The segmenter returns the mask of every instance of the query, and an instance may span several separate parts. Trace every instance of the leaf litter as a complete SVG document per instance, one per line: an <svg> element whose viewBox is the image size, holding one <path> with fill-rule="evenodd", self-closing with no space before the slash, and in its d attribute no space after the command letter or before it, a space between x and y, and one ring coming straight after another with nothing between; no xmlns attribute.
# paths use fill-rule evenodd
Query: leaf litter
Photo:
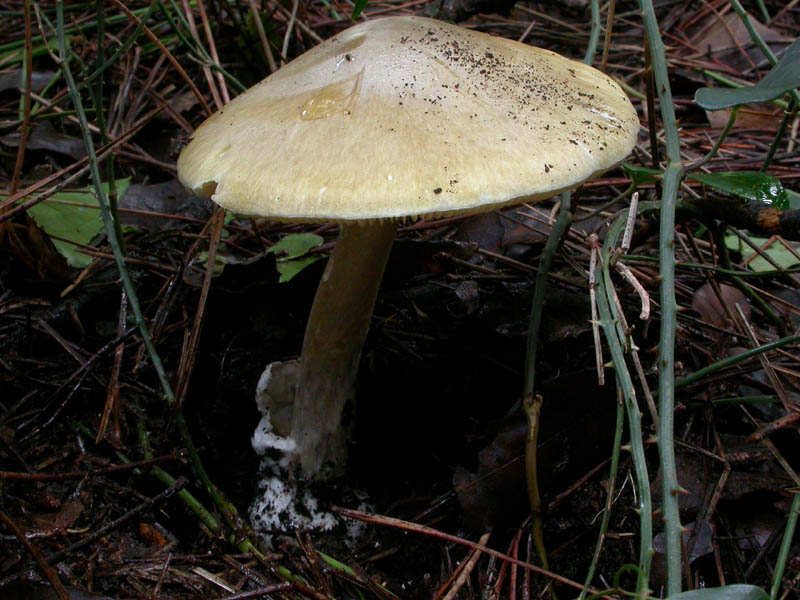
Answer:
<svg viewBox="0 0 800 600"><path fill-rule="evenodd" d="M88 212L90 202L79 130L46 52L36 54L32 91L48 95L21 136L23 14L11 12L3 52L14 68L0 77L0 100L6 109L0 141L6 160L0 174L5 198L35 186L42 198L21 217L1 222L0 283L0 509L7 519L0 528L0 592L11 597L83 597L225 598L243 594L319 598L351 596L426 598L458 588L462 598L522 596L524 577L508 559L535 562L529 546L523 461L525 428L516 412L533 278L551 224L551 203L509 213L405 226L389 267L364 356L349 482L368 491L376 514L403 520L405 529L391 529L377 518L353 546L320 534L285 536L259 559L238 551L236 527L213 530L190 504L213 505L196 480L139 338L127 319L98 212L43 214L56 205ZM263 38L249 8L211 2L186 14L173 5L147 26L165 40L177 26L184 40L169 47L200 89L201 103L161 48L139 38L106 70L103 103L108 137L92 134L113 146L116 192L130 270L142 297L151 332L170 376L189 378L186 416L211 479L245 513L259 479L250 437L260 417L252 397L264 362L296 356L311 296L335 231L234 217L225 221L219 254L230 258L207 284L202 256L208 249L210 206L190 197L174 181L174 160L181 142L209 105L230 95L221 69L251 86L285 51L291 57L346 26L350 8L338 2L304 5L296 14L278 3L259 15ZM695 580L710 585L746 580L767 588L790 489L797 486L797 343L713 373L678 389L679 481L692 494L682 501L683 523L694 523L690 569ZM545 399L541 448L551 569L562 577L583 581L604 507L615 403L612 387L596 385L588 297L589 234L606 235L606 224L625 203L607 204L630 184L622 170L610 172L579 190L575 225L557 257L546 304L539 377ZM724 234L724 210L702 220L703 201L728 202L715 188L687 180L687 211L677 231L679 324L677 333L679 377L797 331L796 238L734 238ZM687 7L684 21L664 21L665 32L675 34L671 57L705 80L676 94L686 155L704 156L720 132L692 102L695 89L711 83L709 74L738 75L755 85L770 69L749 46L731 15L724 17L736 36L732 45L689 25L728 31L704 7ZM526 41L580 57L589 33L568 5L546 15L522 3L505 15L469 14L470 24L510 37L520 37L533 19L549 25L528 30ZM655 378L658 320L653 213L638 217L629 263L656 304L655 314L630 332L648 379ZM632 465L624 454L599 572L609 582L621 565L635 560L635 495L626 477ZM739 120L707 171L758 171L773 135ZM639 25L615 30L609 68L635 90L643 90ZM96 14L77 4L69 22L90 24L70 30L77 70L97 63ZM791 129L777 147L769 172L791 195L798 190L800 166ZM757 28L776 51L798 35L797 25L779 3L765 3L775 20ZM104 48L107 57L136 31L136 20L111 3ZM491 529L486 545L501 549L504 560L436 538L430 529L473 543ZM199 296L208 293L199 346L187 345ZM619 280L621 309L634 321L639 300L625 281ZM277 263L298 258L314 259L280 284ZM792 552L785 580L786 594L796 594L797 552ZM115 424L105 438L96 440L100 416L107 403ZM268 249L311 235L315 243L283 254ZM649 143L643 138L632 163L651 168ZM473 569L457 585L459 567L470 555ZM657 177L639 183L642 194L654 194ZM182 373L186 351L194 353L192 373ZM147 6L131 3L132 15L142 18ZM529 585L541 589L547 580L535 577ZM714 45L709 63L702 40ZM770 427L767 442L752 437ZM23 145L21 169L12 167ZM368 4L366 15L385 10Z"/></svg>

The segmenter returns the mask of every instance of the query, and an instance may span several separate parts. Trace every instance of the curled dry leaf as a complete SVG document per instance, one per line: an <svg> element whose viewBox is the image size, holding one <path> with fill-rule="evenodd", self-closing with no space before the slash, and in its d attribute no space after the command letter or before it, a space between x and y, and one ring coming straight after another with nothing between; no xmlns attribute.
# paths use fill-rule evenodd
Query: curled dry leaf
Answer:
<svg viewBox="0 0 800 600"><path fill-rule="evenodd" d="M735 306L739 305L747 318L749 319L751 310L743 293L736 288L723 284L719 284L720 295L718 296L710 282L699 287L692 298L691 308L699 314L701 320L713 326L722 328L730 326L730 315L735 315Z"/></svg>

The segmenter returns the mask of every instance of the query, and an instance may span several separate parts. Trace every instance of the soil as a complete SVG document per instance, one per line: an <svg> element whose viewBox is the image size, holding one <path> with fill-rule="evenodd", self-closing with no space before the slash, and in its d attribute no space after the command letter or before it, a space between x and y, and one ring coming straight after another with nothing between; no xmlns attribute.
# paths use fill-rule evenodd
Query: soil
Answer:
<svg viewBox="0 0 800 600"><path fill-rule="evenodd" d="M130 177L133 185L120 201L128 266L167 381L180 393L181 411L170 405L126 299L105 233L82 245L90 266L71 267L35 218L20 212L0 228L0 597L14 599L171 598L442 598L455 589L459 598L526 598L545 595L549 586L562 598L580 593L526 567L541 564L532 541L525 452L528 427L521 406L527 335L536 274L552 225L553 202L493 214L403 225L395 243L361 360L347 473L341 481L310 485L324 505L356 510L368 524L354 543L340 531L275 533L251 531L245 519L259 479L259 461L249 442L260 417L253 396L266 364L296 357L317 283L337 227L283 224L232 216L226 219L221 250L225 261L205 279L211 226L220 215L210 202L185 192L174 178L174 161L190 127L202 121L202 109L176 71L165 74L174 112L152 120L115 154L117 177ZM602 342L605 385L598 384L588 277L593 232L603 241L613 218L627 210L627 200L608 205L629 183L628 174L617 168L577 192L573 229L554 259L537 343L536 390L543 400L537 457L550 571L582 586L592 561L610 491L611 510L592 586L620 598L636 586L642 489L636 490L632 455L623 447L616 479L608 480L619 404L608 346ZM798 348L796 341L678 388L674 415L681 518L695 532L685 537L686 590L743 582L769 589L778 560L785 565L780 598L799 598L800 549L795 536L778 555L798 478ZM716 197L711 216L678 211L679 262L704 263L707 269L679 268L677 277L676 380L753 347L798 334L800 307L796 272L742 278L765 302L737 295L728 271L747 269L748 252L732 251L724 270L718 244L725 215ZM622 277L614 279L643 371L635 383L656 518L651 588L657 596L665 583L657 439L643 384L657 387L660 319L657 216L649 211L637 219L628 263L654 304L650 316L640 321L641 298ZM533 17L552 23L530 40L578 56L585 45L582 7L518 3L507 16L467 14L474 26L518 38ZM19 170L14 167L19 141L0 136L0 181L7 192L26 188L73 164L79 130L73 121L53 118L61 137L26 150ZM674 90L686 156L701 157L719 133L690 100L701 82L690 50L675 42ZM208 2L222 54L246 85L262 69L255 27L226 3ZM320 259L282 283L269 247L288 234L319 233L325 242L309 252ZM739 128L715 168L758 170L774 131ZM620 20L611 53L612 71L622 78L643 68L639 17L634 26ZM338 6L338 19L311 2L298 13L306 27L325 38L346 26L350 6ZM799 189L800 167L796 153L780 151L771 168L787 189ZM675 39L700 35L692 24L708 17L701 7L686 7L685 20L665 24ZM775 32L798 35L797 12L768 2ZM162 68L148 46L138 59L148 68L134 80L137 97L154 103L140 80ZM76 31L70 41L88 65L97 55L96 38ZM0 79L0 104L16 116L21 93ZM24 15L12 10L0 36L20 42ZM314 39L301 28L287 38L289 56L297 55ZM116 66L105 93L121 89L135 56ZM188 431L213 489L205 484L186 440ZM195 82L206 81L196 60L182 56ZM657 200L660 183L642 185L642 200ZM33 66L40 76L53 66L41 52ZM791 255L797 240L764 247ZM120 40L132 30L116 21L108 26ZM715 195L698 184L688 184L697 197ZM642 149L630 160L649 166ZM645 93L638 75L627 83ZM478 542L496 553L472 552ZM288 15L276 19L282 37ZM744 321L732 313L740 302ZM127 3L141 12L149 4Z"/></svg>

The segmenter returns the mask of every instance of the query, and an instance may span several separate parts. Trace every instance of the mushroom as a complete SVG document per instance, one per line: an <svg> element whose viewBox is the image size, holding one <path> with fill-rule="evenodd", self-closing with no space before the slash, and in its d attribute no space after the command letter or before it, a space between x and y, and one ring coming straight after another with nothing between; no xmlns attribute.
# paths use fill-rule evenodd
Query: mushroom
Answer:
<svg viewBox="0 0 800 600"><path fill-rule="evenodd" d="M262 380L276 433L295 440L294 459L302 477L317 478L343 466L346 440L341 428L342 412L353 391L360 354L398 221L480 212L554 196L619 163L633 148L639 125L635 110L619 86L602 72L549 51L422 17L389 17L361 23L316 46L235 99L200 125L178 159L178 175L184 185L235 212L286 221L339 223L340 236L324 272L310 313L299 362L271 364Z"/></svg>

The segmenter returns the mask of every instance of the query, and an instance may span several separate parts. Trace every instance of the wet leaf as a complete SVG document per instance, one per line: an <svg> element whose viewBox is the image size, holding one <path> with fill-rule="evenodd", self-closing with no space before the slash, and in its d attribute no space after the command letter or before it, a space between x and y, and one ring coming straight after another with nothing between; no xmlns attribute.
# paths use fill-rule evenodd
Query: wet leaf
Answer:
<svg viewBox="0 0 800 600"><path fill-rule="evenodd" d="M683 541L688 551L688 558L690 563L694 563L697 559L713 553L714 547L714 533L712 528L708 522L697 522L683 523ZM653 541L653 547L657 556L664 557L666 550L664 533L662 532L654 536Z"/></svg>
<svg viewBox="0 0 800 600"><path fill-rule="evenodd" d="M452 237L456 241L476 244L481 248L498 253L503 252L503 245L505 229L505 225L502 218L498 213L494 212L482 213L471 216L461 222Z"/></svg>
<svg viewBox="0 0 800 600"><path fill-rule="evenodd" d="M729 326L728 317L725 306L730 307L735 315L735 305L739 305L748 318L750 313L750 307L743 293L736 288L723 284L719 285L721 300L710 283L704 283L693 295L690 307L699 314L702 321L717 327Z"/></svg>
<svg viewBox="0 0 800 600"><path fill-rule="evenodd" d="M636 166L629 163L623 163L622 167L626 173L630 176L635 186L639 186L660 180L663 175L663 171L654 169Z"/></svg>
<svg viewBox="0 0 800 600"><path fill-rule="evenodd" d="M286 282L290 280L306 267L318 260L319 256L303 256L310 250L322 244L325 239L315 234L301 233L288 235L270 248L267 253L276 253L277 269L280 274L279 282Z"/></svg>
<svg viewBox="0 0 800 600"><path fill-rule="evenodd" d="M800 86L800 38L798 38L788 48L775 66L755 85L735 89L711 88L702 88L697 90L695 94L695 101L698 105L707 110L717 110L745 104L767 102L777 98L789 91Z"/></svg>
<svg viewBox="0 0 800 600"><path fill-rule="evenodd" d="M57 193L46 200L32 207L28 211L39 226L51 237L56 248L67 260L70 266L77 268L83 268L91 262L91 257L79 252L75 244L87 244L104 229L93 187L87 187L77 191ZM129 185L130 179L116 180L117 197L121 197ZM104 188L108 193L108 184L103 184Z"/></svg>
<svg viewBox="0 0 800 600"><path fill-rule="evenodd" d="M168 218L169 216L178 216L201 220L210 218L212 204L209 200L190 194L176 178L159 184L131 184L119 201L121 223L126 226L130 226L149 231L164 230L184 226L185 220ZM226 224L235 217L229 211L226 215ZM223 238L227 232L223 229Z"/></svg>
<svg viewBox="0 0 800 600"><path fill-rule="evenodd" d="M16 70L0 75L0 92L12 89L16 89L20 90L24 87L24 82L22 78L22 69ZM33 92L39 92L55 77L56 73L52 71L33 71L31 75L31 87Z"/></svg>
<svg viewBox="0 0 800 600"><path fill-rule="evenodd" d="M788 204L790 209L800 209L800 193L795 192L787 189L786 191L788 200Z"/></svg>
<svg viewBox="0 0 800 600"><path fill-rule="evenodd" d="M32 129L30 136L26 141L26 150L46 150L63 154L75 159L80 159L86 155L82 140L76 137L63 134L58 132L49 121L43 121ZM18 147L20 142L20 135L17 131L0 138L0 142L10 147Z"/></svg>
<svg viewBox="0 0 800 600"><path fill-rule="evenodd" d="M749 201L756 201L775 206L777 208L784 210L790 206L788 194L779 180L775 177L766 173L755 171L738 171L734 172L712 173L694 173L687 176L692 179L719 191L725 192Z"/></svg>
<svg viewBox="0 0 800 600"><path fill-rule="evenodd" d="M761 589L755 586L743 584L735 584L722 587L714 588L708 588L683 592L675 595L669 596L668 600L769 600L768 594Z"/></svg>
<svg viewBox="0 0 800 600"><path fill-rule="evenodd" d="M731 250L741 253L745 261L751 270L758 272L774 271L776 269L770 263L760 256L753 256L757 254L749 245L745 244L735 235L731 234L725 236L726 246ZM770 240L766 238L752 237L751 235L750 240L757 244L779 265L784 268L792 267L800 263L794 254L790 251L780 242L773 240L771 244L765 248L764 247Z"/></svg>
<svg viewBox="0 0 800 600"><path fill-rule="evenodd" d="M50 121L42 121L39 125L35 127L28 141L28 148L39 150L48 150L69 156L77 160L84 157L86 153L83 142L80 138L73 136L66 135L57 131Z"/></svg>
<svg viewBox="0 0 800 600"><path fill-rule="evenodd" d="M524 453L527 424L519 413L505 419L501 429L491 443L480 451L477 473L473 473L462 467L458 467L454 475L453 482L460 503L464 512L465 522L470 529L477 531L485 531L493 528L507 515L516 513L518 509L526 505L527 499L524 492L525 487Z"/></svg>
<svg viewBox="0 0 800 600"><path fill-rule="evenodd" d="M8 236L15 255L44 280L63 282L67 279L68 268L66 258L58 251L50 237L36 222L32 217L28 216L26 226L23 234L21 228L18 232L19 235Z"/></svg>
<svg viewBox="0 0 800 600"><path fill-rule="evenodd" d="M16 598L25 598L25 600L60 600L60 598L50 585L46 585L39 587L31 593L17 597L15 596L8 599L11 600L16 600ZM110 596L101 595L89 592L70 586L65 586L69 600L111 600Z"/></svg>
<svg viewBox="0 0 800 600"><path fill-rule="evenodd" d="M81 503L76 501L71 501L63 504L58 514L53 518L52 522L55 527L61 530L65 530L74 526L81 515L85 510L85 506Z"/></svg>
<svg viewBox="0 0 800 600"><path fill-rule="evenodd" d="M726 15L709 13L691 37L691 46L700 49L708 56L713 56L719 63L728 67L735 72L742 72L754 65L769 66L766 58L760 49L753 42L746 26L736 13L731 12ZM778 54L790 44L793 39L784 36L778 31L762 23L751 14L750 24L774 53Z"/></svg>
<svg viewBox="0 0 800 600"><path fill-rule="evenodd" d="M783 114L783 108L770 104L757 104L740 107L733 127L734 131L742 129L757 129L766 132L775 132L779 128ZM722 129L729 122L732 108L714 111L710 110L704 111L711 127Z"/></svg>

